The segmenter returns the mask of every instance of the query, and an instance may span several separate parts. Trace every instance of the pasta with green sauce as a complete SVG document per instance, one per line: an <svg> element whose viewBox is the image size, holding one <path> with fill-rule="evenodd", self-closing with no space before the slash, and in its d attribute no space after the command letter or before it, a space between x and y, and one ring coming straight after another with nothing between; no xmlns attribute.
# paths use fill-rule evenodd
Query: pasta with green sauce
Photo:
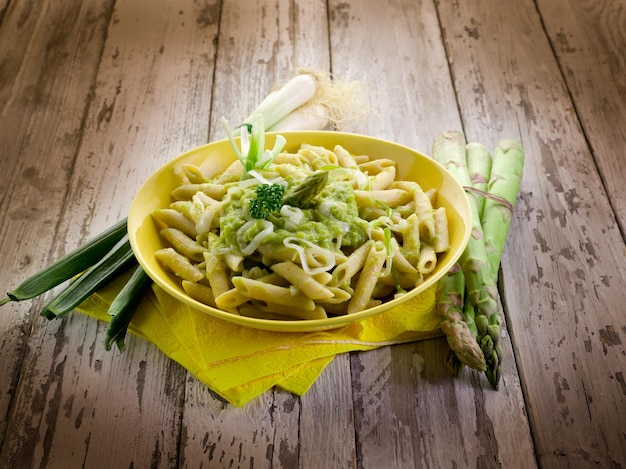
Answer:
<svg viewBox="0 0 626 469"><path fill-rule="evenodd" d="M201 302L231 313L268 319L319 319L358 312L404 294L425 280L436 266L438 254L449 250L447 221L444 208L432 206L437 194L433 191L424 192L418 183L396 180L396 163L390 159L372 159L363 155L354 155L338 144L332 149L304 144L295 152L277 152L273 160L262 168L249 169L238 159L221 174L203 175L198 167L186 165L184 181L172 192L172 204L153 213L167 246L155 254L165 268L180 278L182 287L189 296ZM252 217L261 202L259 188L263 186L274 191L274 206L265 209L262 217Z"/></svg>

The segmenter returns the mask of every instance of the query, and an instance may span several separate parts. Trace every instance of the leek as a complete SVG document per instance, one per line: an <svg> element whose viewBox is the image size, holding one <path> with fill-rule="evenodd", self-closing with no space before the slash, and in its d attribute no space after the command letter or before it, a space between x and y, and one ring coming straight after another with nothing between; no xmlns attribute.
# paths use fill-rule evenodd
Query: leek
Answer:
<svg viewBox="0 0 626 469"><path fill-rule="evenodd" d="M283 119L289 114L312 99L315 95L317 88L316 80L313 74L307 73L303 73L297 75L278 90L271 92L245 120L244 118L244 123L251 123L256 115L262 115L266 127L269 131L276 124Z"/></svg>
<svg viewBox="0 0 626 469"><path fill-rule="evenodd" d="M276 135L274 146L271 150L265 150L265 130L264 119L262 115L258 114L252 117L252 123L249 131L247 124L241 126L240 148L235 141L235 133L230 128L225 118L222 118L222 124L232 147L243 166L243 171L241 179L246 179L250 177L249 172L268 168L273 161L280 152L286 143L285 138L280 135Z"/></svg>
<svg viewBox="0 0 626 469"><path fill-rule="evenodd" d="M244 119L242 124L231 132L236 136L244 133L252 127L252 122L260 115L263 119L267 132L273 132L291 130L320 130L333 126L339 130L347 131L356 126L368 115L369 109L364 98L364 83L359 81L341 82L332 80L329 74L321 70L307 69L301 69L296 76L292 78L280 88L272 92Z"/></svg>

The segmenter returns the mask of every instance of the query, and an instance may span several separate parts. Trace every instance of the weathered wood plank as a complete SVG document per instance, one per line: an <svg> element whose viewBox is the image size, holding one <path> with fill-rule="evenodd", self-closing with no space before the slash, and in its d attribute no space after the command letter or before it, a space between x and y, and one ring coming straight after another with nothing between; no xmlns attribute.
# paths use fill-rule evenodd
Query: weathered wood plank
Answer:
<svg viewBox="0 0 626 469"><path fill-rule="evenodd" d="M124 216L135 192L146 177L166 160L187 149L205 142L208 132L206 116L209 108L219 4L188 2L167 3L150 1L116 2L96 80L86 84L94 89L92 105L86 119L59 234L71 244L79 236L96 233ZM105 326L89 318L75 314L53 323L38 322L34 330L4 446L19 467L85 466L90 467L175 467L178 457L182 405L186 372L149 343L130 336L125 354L105 351L102 342ZM64 109L61 101L54 109ZM86 28L90 22L78 21Z"/></svg>
<svg viewBox="0 0 626 469"><path fill-rule="evenodd" d="M521 393L509 342L505 342L504 353L508 360L504 362L501 390L497 391L490 389L483 376L473 371L466 371L460 378L452 379L444 365L447 357L447 347L443 338L394 347L386 353L364 353L353 357L355 413L366 417L357 420L357 433L360 447L359 457L362 467L536 467L524 410L524 402L515 397ZM511 422L515 422L515 430L511 430Z"/></svg>
<svg viewBox="0 0 626 469"><path fill-rule="evenodd" d="M541 20L533 2L504 3L492 1L450 4L441 1L439 9L467 134L474 138L493 138L494 134L486 131L486 123L491 122L501 134L521 140L528 154L521 194L503 261L502 276L508 325L514 344L540 464L547 467L613 467L625 464L624 425L626 418L626 395L623 382L625 348L621 335L626 328L623 307L625 301L626 267L623 243L603 186L548 40L542 32Z"/></svg>
<svg viewBox="0 0 626 469"><path fill-rule="evenodd" d="M444 130L462 129L449 76L445 53L442 46L437 18L432 4L424 1L416 2L396 1L388 3L383 9L375 2L337 2L331 2L330 16L331 26L332 70L339 78L364 79L367 83L371 106L369 119L364 123L362 133L395 141L429 155L434 137ZM354 54L357 49L360 58L356 61Z"/></svg>
<svg viewBox="0 0 626 469"><path fill-rule="evenodd" d="M493 392L485 379L469 372L457 381L444 371L447 345L442 338L416 344L397 346L353 356L352 365L358 455L361 467L473 467L501 463L505 468L510 462L532 468L535 463L523 398L508 339L504 339L504 349L509 362L504 365L502 390ZM382 10L373 2L335 3L331 15L331 28L333 67L334 73L348 73L353 77L365 73L373 88L373 110L368 133L397 141L429 154L434 136L449 129L461 130L462 126L439 28L435 5L430 1L412 2L391 2ZM372 63L350 61L350 51L358 48ZM504 420L498 416L506 412L516 423L516 433L511 435Z"/></svg>
<svg viewBox="0 0 626 469"><path fill-rule="evenodd" d="M343 354L336 357L330 362L305 396L301 397L301 404L298 437L300 441L299 448L299 467L305 468L312 467L322 467L332 469L352 468L357 467L358 450L355 446L355 426L354 411L350 371L350 354ZM293 466L285 464L286 469Z"/></svg>
<svg viewBox="0 0 626 469"><path fill-rule="evenodd" d="M0 0L0 23L1 23L6 13L7 8L8 10L9 0Z"/></svg>
<svg viewBox="0 0 626 469"><path fill-rule="evenodd" d="M3 295L79 241L82 234L51 250L69 181L69 174L78 145L83 120L111 9L111 2L84 2L78 7L68 2L11 2L3 12L0 34L0 146L2 150L2 170L0 174L0 255L3 267L0 273L0 284ZM0 405L0 435L4 434L7 425L10 401L15 394L32 323L32 308L38 301L3 305L0 326Z"/></svg>
<svg viewBox="0 0 626 469"><path fill-rule="evenodd" d="M276 432L271 421L271 416L275 405L273 395L270 391L244 407L238 408L233 406L217 397L194 378L190 378L187 383L187 388L183 426L183 438L181 442L181 460L187 468L237 467L272 467L274 454L278 455L284 449L279 447L281 438L291 441L297 441L297 399L290 396L291 405L284 406L288 412L283 415L284 408L276 409L277 423L283 421L281 428ZM296 412L290 412L294 407ZM284 431L288 434L281 436Z"/></svg>
<svg viewBox="0 0 626 469"><path fill-rule="evenodd" d="M626 177L626 161L623 150L626 146L626 133L622 125L615 124L626 122L626 34L624 26L626 22L626 8L622 0L591 1L576 2L552 1L539 1L538 7L562 72L586 138L588 142L623 234L626 234L626 187L623 182Z"/></svg>

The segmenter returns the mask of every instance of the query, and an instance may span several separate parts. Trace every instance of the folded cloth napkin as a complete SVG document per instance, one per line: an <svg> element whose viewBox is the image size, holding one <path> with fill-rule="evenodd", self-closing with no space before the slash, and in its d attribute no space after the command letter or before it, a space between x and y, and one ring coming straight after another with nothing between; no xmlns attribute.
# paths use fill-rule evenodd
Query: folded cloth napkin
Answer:
<svg viewBox="0 0 626 469"><path fill-rule="evenodd" d="M241 406L275 386L298 395L304 394L335 355L351 351L364 351L394 344L416 341L441 335L439 327L440 320L434 309L436 285L405 303L384 312L333 330L314 332L277 332L254 329L232 323L193 309L169 295L155 284L142 299L129 327L129 331L153 343L166 355L180 364L217 394L235 406ZM126 279L121 279L110 284L83 302L76 310L103 321L109 322L108 307Z"/></svg>

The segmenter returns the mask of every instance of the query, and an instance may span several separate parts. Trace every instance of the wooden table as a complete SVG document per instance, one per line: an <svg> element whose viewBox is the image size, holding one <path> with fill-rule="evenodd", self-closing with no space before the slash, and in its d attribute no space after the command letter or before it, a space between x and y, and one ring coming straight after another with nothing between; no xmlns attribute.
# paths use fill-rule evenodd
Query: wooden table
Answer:
<svg viewBox="0 0 626 469"><path fill-rule="evenodd" d="M241 409L227 404L150 343L131 335L123 354L103 350L104 324L77 313L50 323L38 315L45 298L2 306L0 313L0 464L1 468L224 467L342 468L473 467L626 467L626 202L626 8L623 0L494 0L454 2L425 0L374 1L184 0L0 0L0 230L1 288L8 291L20 281L125 216L135 191L150 173L181 152L224 136L219 121L223 115L233 123L244 117L274 85L287 81L300 65L331 71L337 79L367 81L371 113L358 132L399 142L429 155L434 137L445 130L463 130L467 138L492 148L501 137L519 139L526 151L525 173L502 263L499 288L506 324L501 390L493 392L483 375L469 371L454 379L443 367L448 344L441 338L337 356L303 397L271 390Z"/></svg>

